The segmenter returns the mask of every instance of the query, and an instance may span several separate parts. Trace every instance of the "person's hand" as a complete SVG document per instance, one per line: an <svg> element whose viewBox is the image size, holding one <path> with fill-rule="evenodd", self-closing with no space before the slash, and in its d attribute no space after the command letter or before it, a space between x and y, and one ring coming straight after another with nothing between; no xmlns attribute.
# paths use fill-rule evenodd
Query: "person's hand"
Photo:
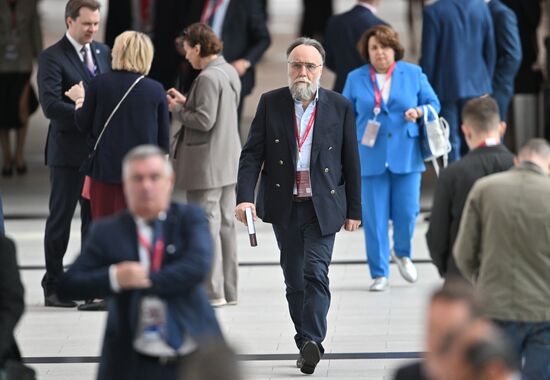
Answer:
<svg viewBox="0 0 550 380"><path fill-rule="evenodd" d="M409 108L405 113L405 118L407 121L414 122L419 118L423 115L422 114L419 108Z"/></svg>
<svg viewBox="0 0 550 380"><path fill-rule="evenodd" d="M236 60L231 63L236 70L238 72L239 76L243 76L251 65L250 61L249 61L245 59L239 59L237 60Z"/></svg>
<svg viewBox="0 0 550 380"><path fill-rule="evenodd" d="M69 97L72 101L76 103L78 99L84 99L85 93L85 92L82 80L77 84L73 85L70 89L65 92L65 96Z"/></svg>
<svg viewBox="0 0 550 380"><path fill-rule="evenodd" d="M140 263L135 261L125 261L115 265L116 271L116 278L119 285L121 289L142 289L150 287L152 285L150 280L148 276L148 272L144 266Z"/></svg>
<svg viewBox="0 0 550 380"><path fill-rule="evenodd" d="M256 219L256 214L255 205L252 203L247 202L243 202L239 204L238 204L235 209L235 216L237 220L245 224L246 225L247 224L246 219L245 209L247 208L251 208L254 222Z"/></svg>
<svg viewBox="0 0 550 380"><path fill-rule="evenodd" d="M174 88L170 88L167 92L167 96L168 106L171 112L174 107L177 104L185 105L187 98L177 90Z"/></svg>
<svg viewBox="0 0 550 380"><path fill-rule="evenodd" d="M346 231L350 231L351 232L356 231L359 227L361 223L361 221L360 220L346 219L345 221L344 228Z"/></svg>

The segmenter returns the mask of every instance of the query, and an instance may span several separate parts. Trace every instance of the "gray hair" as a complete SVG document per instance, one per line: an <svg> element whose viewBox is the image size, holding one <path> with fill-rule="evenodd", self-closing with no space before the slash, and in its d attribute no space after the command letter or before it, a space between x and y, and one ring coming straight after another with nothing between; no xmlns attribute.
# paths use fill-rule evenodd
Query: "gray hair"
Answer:
<svg viewBox="0 0 550 380"><path fill-rule="evenodd" d="M518 157L521 160L527 159L532 156L536 156L545 159L550 159L550 146L547 140L540 138L535 138L530 140L519 150Z"/></svg>
<svg viewBox="0 0 550 380"><path fill-rule="evenodd" d="M306 37L300 37L291 42L291 43L287 49L286 54L287 58L289 57L291 53L296 47L301 45L312 46L320 53L322 60L323 65L325 61L325 51L321 43L318 41L314 39Z"/></svg>
<svg viewBox="0 0 550 380"><path fill-rule="evenodd" d="M159 157L163 159L165 164L165 173L170 176L173 174L173 168L171 162L165 158L166 154L162 149L155 145L139 145L130 150L125 156L122 163L123 179L127 176L130 164L135 161L142 160L152 157Z"/></svg>

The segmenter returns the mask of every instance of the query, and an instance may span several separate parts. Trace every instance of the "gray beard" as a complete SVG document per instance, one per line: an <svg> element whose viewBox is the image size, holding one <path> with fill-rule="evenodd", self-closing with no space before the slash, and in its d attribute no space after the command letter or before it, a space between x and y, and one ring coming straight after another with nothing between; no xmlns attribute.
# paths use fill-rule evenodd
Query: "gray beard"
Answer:
<svg viewBox="0 0 550 380"><path fill-rule="evenodd" d="M306 101L311 100L316 93L319 85L319 81L315 84L311 83L299 82L292 83L289 77L289 87L291 94L293 98L299 101Z"/></svg>

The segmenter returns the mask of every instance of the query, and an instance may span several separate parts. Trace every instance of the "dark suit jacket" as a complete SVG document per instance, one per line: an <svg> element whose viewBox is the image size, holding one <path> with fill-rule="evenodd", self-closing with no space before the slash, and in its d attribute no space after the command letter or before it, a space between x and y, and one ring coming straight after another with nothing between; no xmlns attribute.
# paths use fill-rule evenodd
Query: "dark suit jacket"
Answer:
<svg viewBox="0 0 550 380"><path fill-rule="evenodd" d="M16 250L13 241L3 235L0 235L0 368L3 368L6 360L9 359L20 360L20 355L13 334L15 328L24 311L24 290L20 279L16 256Z"/></svg>
<svg viewBox="0 0 550 380"><path fill-rule="evenodd" d="M488 4L491 14L495 31L495 38L497 53L497 60L493 80L493 95L499 104L501 119L505 119L508 104L514 93L514 81L522 60L522 54L517 19L513 11L506 6L499 0L491 0Z"/></svg>
<svg viewBox="0 0 550 380"><path fill-rule="evenodd" d="M131 91L112 118L99 143L93 162L92 171L88 175L97 180L113 183L120 183L122 179L122 161L126 153L137 145L146 144L154 144L169 152L169 133L170 125L165 91L160 83L148 78L143 78ZM140 74L124 71L113 71L95 77L90 83L87 90L84 105L76 113L76 123L79 130L89 136L88 146L91 153L99 135L103 129L105 122L122 97Z"/></svg>
<svg viewBox="0 0 550 380"><path fill-rule="evenodd" d="M156 0L154 4L155 13L152 40L155 48L155 52L151 69L149 76L154 79L162 83L165 89L175 86L178 75L178 67L184 59L177 52L175 48L174 41L177 36L185 27L198 20L191 21L191 16L189 10L190 5L197 0ZM111 0L110 3L118 3L120 0Z"/></svg>
<svg viewBox="0 0 550 380"><path fill-rule="evenodd" d="M68 89L82 80L86 87L92 78L69 40L65 35L62 39L42 52L39 58L38 75L39 98L45 116L50 119L46 145L46 165L53 166L79 167L87 155L86 135L76 128L75 121L74 103L64 94ZM111 57L109 48L105 45L93 41L90 48L99 73L103 73L111 70Z"/></svg>
<svg viewBox="0 0 550 380"><path fill-rule="evenodd" d="M394 376L394 380L429 380L427 376L425 375L422 364L422 361L418 361L401 367L397 370Z"/></svg>
<svg viewBox="0 0 550 380"><path fill-rule="evenodd" d="M132 20L133 20L132 0L108 0L108 9L105 26L105 36L104 41L108 46L112 48L114 44L114 41L118 35L127 30L133 30Z"/></svg>
<svg viewBox="0 0 550 380"><path fill-rule="evenodd" d="M456 239L464 206L471 188L478 179L491 174L507 170L514 165L513 156L503 144L495 146L478 148L471 151L459 161L455 162L441 172L437 185L431 212L429 228L426 235L427 242L431 257L441 276L446 277L450 275L460 275L460 272L456 266L452 254L453 245Z"/></svg>
<svg viewBox="0 0 550 380"><path fill-rule="evenodd" d="M254 202L254 190L261 169L260 187L257 198L257 215L265 222L284 225L290 221L297 152L294 103L288 88L284 87L262 95L245 145L240 158L237 188L237 204L243 202ZM313 133L310 167L310 174L313 193L313 202L322 235L332 234L340 230L346 218L361 220L361 198L359 161L354 113L351 104L341 95L325 89L319 89L319 97Z"/></svg>
<svg viewBox="0 0 550 380"><path fill-rule="evenodd" d="M255 83L255 66L271 44L271 38L267 26L261 2L257 0L243 0L239 1L230 1L222 28L222 40L224 44L223 54L226 60L230 63L235 60L243 58L251 62L251 66L241 78L241 98L251 93Z"/></svg>
<svg viewBox="0 0 550 380"><path fill-rule="evenodd" d="M332 16L329 20L326 31L325 41L326 57L325 64L328 68L336 73L336 78L333 89L338 92L342 92L348 73L353 70L361 66L365 63L357 51L357 43L364 32L374 26L379 25L386 25L388 24L375 15L367 8L361 5L357 5L350 10L344 13Z"/></svg>
<svg viewBox="0 0 550 380"><path fill-rule="evenodd" d="M241 100L246 96L251 93L255 83L255 66L270 45L271 39L267 26L261 1L257 0L230 1L223 22L221 39L223 42L223 55L227 62L231 63L232 61L243 58L251 62L251 66L241 78ZM189 17L187 26L194 22L199 22L204 5L204 0L200 1L194 1L189 10ZM198 71L194 70L191 74L187 74L188 78L182 78L184 82L183 87L187 91L192 79L197 76Z"/></svg>
<svg viewBox="0 0 550 380"><path fill-rule="evenodd" d="M522 60L519 71L517 74L515 84L515 93L539 93L542 84L543 77L540 69L532 67L538 61L539 47L537 33L542 16L542 0L533 0L529 1L519 0L502 0L502 3L514 11L517 18L521 44L522 48Z"/></svg>
<svg viewBox="0 0 550 380"><path fill-rule="evenodd" d="M98 379L134 379L140 377L134 372L141 358L133 349L132 345L137 325L139 301L143 295L154 294L166 300L169 307L180 327L200 343L204 339L222 335L202 284L210 270L212 247L207 218L203 211L197 207L172 204L163 225L163 233L166 250L160 271L150 274L152 288L145 290L126 290L116 294L112 291L109 279L109 266L124 261L139 261L136 225L131 213L125 211L115 216L99 220L93 224L81 254L63 277L58 288L59 295L69 299L107 298L108 316ZM175 248L171 254L171 247Z"/></svg>
<svg viewBox="0 0 550 380"><path fill-rule="evenodd" d="M423 16L422 47L422 54L420 64L442 103L455 101L493 92L491 84L496 60L496 52L493 25L487 5L481 0L439 0L424 7Z"/></svg>

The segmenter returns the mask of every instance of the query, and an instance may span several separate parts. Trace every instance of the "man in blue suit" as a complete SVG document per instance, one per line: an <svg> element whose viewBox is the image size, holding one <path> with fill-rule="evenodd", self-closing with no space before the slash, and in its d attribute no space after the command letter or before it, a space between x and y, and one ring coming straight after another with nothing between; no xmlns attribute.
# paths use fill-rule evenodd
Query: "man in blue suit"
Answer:
<svg viewBox="0 0 550 380"><path fill-rule="evenodd" d="M506 118L509 105L514 93L514 81L522 60L522 50L519 33L517 18L514 12L499 0L487 0L493 23L497 53L497 60L492 82L493 90L492 94L499 106L500 116L502 121L506 121Z"/></svg>
<svg viewBox="0 0 550 380"><path fill-rule="evenodd" d="M483 0L438 0L423 9L422 53L420 64L441 101L441 115L449 122L452 150L449 156L449 162L457 161L468 149L459 130L461 109L465 102L471 98L492 93L492 81L496 59L496 52L493 25L488 7Z"/></svg>
<svg viewBox="0 0 550 380"><path fill-rule="evenodd" d="M123 162L123 183L128 209L112 217L101 219L93 224L81 254L62 279L58 287L59 295L71 299L94 298L106 298L109 312L98 376L100 380L160 379L175 380L177 376L178 361L184 347L186 352L211 340L222 340L222 335L202 284L211 267L212 247L207 219L204 212L196 206L184 206L170 203L174 180L172 166L161 149L151 145L143 145L130 150ZM158 336L177 352L144 355L142 347L138 344L142 329L150 339ZM166 304L166 317L147 325L147 329L141 328L149 315L159 316L158 309L146 305L153 298Z"/></svg>
<svg viewBox="0 0 550 380"><path fill-rule="evenodd" d="M292 42L287 50L289 86L271 91L262 95L247 141L241 153L238 175L236 218L246 224L245 211L248 207L256 217L255 188L260 175L260 186L256 201L258 215L264 222L271 223L278 243L290 314L296 330L295 341L300 353L297 365L303 373L312 374L324 351L322 344L327 332L327 315L330 304L328 273L336 233L343 227L350 232L357 229L361 219L361 192L359 163L354 116L351 104L341 95L319 87L325 55L324 49L318 41L303 37Z"/></svg>
<svg viewBox="0 0 550 380"><path fill-rule="evenodd" d="M67 31L61 40L42 52L39 58L38 75L39 98L45 116L50 119L46 145L46 163L50 169L50 178L51 190L49 204L50 212L46 222L44 244L46 271L42 281L46 306L63 307L73 307L77 305L73 302L61 302L57 296L55 288L63 272L63 258L69 242L71 223L78 201L81 207L81 239L84 240L91 218L89 202L81 197L84 175L79 172L79 167L88 155L88 146L86 142L86 134L79 132L75 124L74 103L63 94L71 87L81 81L86 85L96 75L110 70L111 58L109 48L105 45L92 41L100 23L99 3L95 0L71 0L66 4L65 15Z"/></svg>
<svg viewBox="0 0 550 380"><path fill-rule="evenodd" d="M331 70L336 73L336 79L334 85L333 90L341 93L343 89L348 73L356 68L360 67L365 63L358 53L357 44L363 33L372 27L378 25L389 25L385 22L376 16L376 10L380 0L359 0L357 5L347 12L337 15L332 16L328 21L325 39L326 59L325 65Z"/></svg>

